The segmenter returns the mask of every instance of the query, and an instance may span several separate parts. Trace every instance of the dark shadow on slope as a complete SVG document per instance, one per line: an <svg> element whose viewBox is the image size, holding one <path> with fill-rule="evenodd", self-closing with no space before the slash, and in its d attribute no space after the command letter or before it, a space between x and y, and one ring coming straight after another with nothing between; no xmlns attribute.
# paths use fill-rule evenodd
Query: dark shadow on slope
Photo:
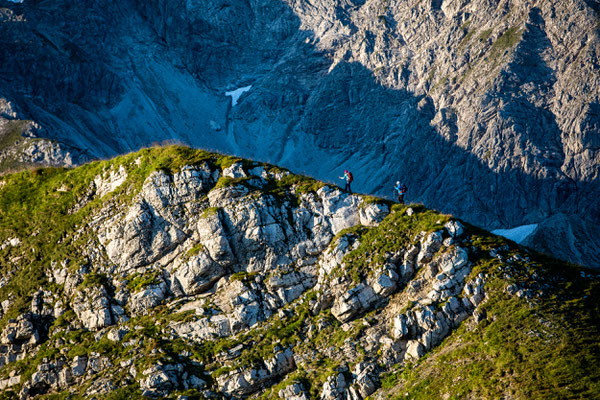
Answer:
<svg viewBox="0 0 600 400"><path fill-rule="evenodd" d="M551 98L556 77L553 70L548 66L542 55L552 50L552 44L545 32L545 24L539 8L533 8L530 13L520 42L515 50L514 59L504 71L501 77L501 84L498 89L498 93L507 100L506 107L500 112L510 125L517 126L522 141L530 142L543 152L541 163L558 170L562 164L564 157L561 141L561 132L556 121L556 117L551 111L547 99ZM524 149L528 143L523 143Z"/></svg>
<svg viewBox="0 0 600 400"><path fill-rule="evenodd" d="M595 11L597 15L600 14L600 2L597 0L584 0L584 1L587 5L589 7Z"/></svg>
<svg viewBox="0 0 600 400"><path fill-rule="evenodd" d="M147 127L154 130L145 137L143 129L131 133L125 142L113 138L110 121L100 125L94 119L95 109L107 109L119 103L131 74L114 61L124 49L118 44L123 37L151 39L143 29L151 29L164 55L173 55L172 63L208 86L221 87L228 82L243 81L245 74L252 70L254 88L243 97L235 110L233 134L242 156L269 161L284 160L285 144L305 139L316 146L315 153L334 156L312 159L312 148L301 148L284 164L293 169L303 166L309 174L328 180L319 173L337 168L334 162L343 158L356 162L356 189L374 191L388 197L397 178L405 181L410 188L408 197L480 225L513 225L541 220L558 212L589 219L600 218L597 199L600 191L597 183L571 181L557 174L563 155L556 139L561 135L553 116L545 107L533 103L530 98L547 92L554 77L540 55L549 45L538 9L533 11L508 75L504 76L499 93L514 93L504 111L520 118L504 121L521 133L523 147L530 141L542 152L534 161L542 164L550 171L545 177L525 174L521 165L497 173L486 162L453 142L458 134L455 115L448 109L437 110L429 98L385 87L363 65L342 61L330 71L330 57L316 48L314 34L300 30L300 20L285 3L275 2L256 9L246 3L221 7L218 0L202 3L197 10L189 10L180 5L159 0L112 2L94 9L71 0L9 6L31 16L31 24L2 23L0 37L13 39L0 41L1 54L23 54L22 58L0 60L1 92L18 104L24 114L48 127L48 134L79 137L102 154L113 154L151 144L157 137L178 139L195 146L230 151L229 143L215 141L219 133L199 130L194 132L160 131L160 126ZM54 19L60 9L64 20L84 18L87 32L78 31L83 25L62 26ZM439 112L450 132L446 138L432 127L432 121ZM530 83L535 92L521 91L524 83ZM71 127L69 134L51 131ZM124 16L140 12L141 18ZM407 79L405 68L398 79ZM129 26L144 20L144 26ZM482 123L478 128L482 133L487 127Z"/></svg>

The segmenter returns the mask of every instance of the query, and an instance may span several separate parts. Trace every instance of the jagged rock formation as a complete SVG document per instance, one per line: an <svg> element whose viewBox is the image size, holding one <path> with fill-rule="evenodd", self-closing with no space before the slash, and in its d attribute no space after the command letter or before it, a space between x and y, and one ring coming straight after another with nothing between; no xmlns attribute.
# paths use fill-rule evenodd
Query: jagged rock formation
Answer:
<svg viewBox="0 0 600 400"><path fill-rule="evenodd" d="M40 129L39 125L31 121L17 119L17 114L12 108L11 104L0 98L0 173L15 171L28 167L67 166L72 166L89 158L83 152L74 151L68 147L51 140L37 138L36 134Z"/></svg>
<svg viewBox="0 0 600 400"><path fill-rule="evenodd" d="M0 213L7 216L0 226L0 262L2 268L0 338L0 385L7 395L24 399L59 392L96 398L111 395L161 397L183 395L228 399L249 397L309 399L341 399L388 398L397 390L417 390L391 379L425 360L436 360L437 348L450 355L457 342L473 340L471 335L494 335L503 320L516 314L537 313L560 295L571 306L582 294L597 291L598 276L589 271L547 267L519 248L449 217L416 206L395 206L382 200L345 193L334 187L267 165L174 147L146 150L108 162L98 162L68 171L50 170L5 176L0 187ZM597 351L572 339L577 352L556 354L557 345L566 346L557 329L598 330L584 311L574 324L554 325L562 314L544 314L551 337L535 347L556 357L600 357ZM490 398L522 386L499 384L490 388ZM31 189L32 178L48 196L43 204ZM501 330L503 335L530 335L525 329L511 327ZM598 372L582 366L576 373L592 376ZM24 210L47 219L19 217ZM461 357L475 357L479 352L460 350ZM593 386L583 386L582 392L593 394ZM540 329L538 318L528 329ZM545 368L545 364L533 362L533 368ZM511 346L500 339L500 349ZM577 374L566 379L574 385ZM548 381L538 382L547 391ZM472 390L482 390L475 381Z"/></svg>
<svg viewBox="0 0 600 400"><path fill-rule="evenodd" d="M416 2L400 0L316 1L265 0L249 2L213 0L172 4L164 0L115 2L87 5L71 1L6 3L1 10L0 44L3 57L0 67L11 79L0 84L0 95L12 101L19 117L30 119L41 125L47 137L102 157L168 139L278 163L327 179L337 176L340 166L356 165L357 189L387 195L398 177L409 183L409 197L490 228L540 223L540 231L532 245L579 263L597 266L600 262L596 244L582 247L578 241L547 241L542 238L560 218L562 231L577 230L574 236L598 237L599 151L598 4L591 0L549 1L427 0ZM65 24L55 21L58 13Z"/></svg>

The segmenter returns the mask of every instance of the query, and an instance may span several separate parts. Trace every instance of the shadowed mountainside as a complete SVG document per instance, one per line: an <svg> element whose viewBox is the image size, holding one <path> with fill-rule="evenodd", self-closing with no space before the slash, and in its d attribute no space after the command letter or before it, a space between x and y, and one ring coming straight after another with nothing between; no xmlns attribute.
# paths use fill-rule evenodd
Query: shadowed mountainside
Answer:
<svg viewBox="0 0 600 400"><path fill-rule="evenodd" d="M598 184L599 146L598 15L592 3L581 1L401 1L385 0L332 2L267 1L235 2L219 0L179 3L164 1L128 1L85 4L65 0L5 3L0 28L2 54L10 55L0 60L0 94L9 100L18 118L33 120L41 127L38 134L90 156L104 157L168 139L293 167L325 180L337 176L344 166L353 165L357 189L387 196L397 178L409 184L409 197L492 229L538 222L540 229L528 244L580 263L597 266L600 262L597 248L600 190ZM560 227L586 240L538 242L557 222L561 214ZM224 92L251 85L234 107Z"/></svg>

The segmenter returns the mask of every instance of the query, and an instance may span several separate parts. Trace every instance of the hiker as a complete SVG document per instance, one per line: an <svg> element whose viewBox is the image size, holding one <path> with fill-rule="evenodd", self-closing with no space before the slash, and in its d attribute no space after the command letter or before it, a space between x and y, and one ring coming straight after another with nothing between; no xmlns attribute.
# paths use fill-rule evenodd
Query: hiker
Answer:
<svg viewBox="0 0 600 400"><path fill-rule="evenodd" d="M346 180L346 184L345 185L344 190L349 192L352 193L350 184L351 184L353 180L353 176L352 173L347 170L344 171L344 175L343 177L339 177L339 179L344 179Z"/></svg>
<svg viewBox="0 0 600 400"><path fill-rule="evenodd" d="M396 185L394 188L398 195L398 201L400 204L404 204L404 196L407 191L407 186L404 184L400 184L399 180L398 182L397 180Z"/></svg>

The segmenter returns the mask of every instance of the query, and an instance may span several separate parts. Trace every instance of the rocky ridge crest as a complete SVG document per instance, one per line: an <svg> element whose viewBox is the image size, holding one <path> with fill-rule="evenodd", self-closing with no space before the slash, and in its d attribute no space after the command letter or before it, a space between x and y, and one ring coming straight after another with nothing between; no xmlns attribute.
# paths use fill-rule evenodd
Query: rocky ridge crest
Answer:
<svg viewBox="0 0 600 400"><path fill-rule="evenodd" d="M527 254L450 217L432 212L417 205L406 207L355 194L267 165L178 148L148 149L113 162L94 163L71 171L85 176L78 189L69 175L51 179L57 199L71 194L55 190L68 186L75 196L63 205L62 218L83 218L55 244L66 251L52 254L49 249L36 249L41 260L38 286L26 297L16 284L30 244L28 237L12 237L1 250L4 270L2 290L1 387L21 399L65 391L97 397L118 393L134 396L164 397L185 394L210 398L241 398L259 396L287 398L356 399L387 397L382 380L432 354L445 339L454 340L457 329L476 332L496 320L498 309L483 306L504 297L530 307L555 289L541 273L525 284L516 278L536 264ZM1 205L5 208L6 194L18 183L9 178L0 190ZM579 277L588 284L598 277Z"/></svg>
<svg viewBox="0 0 600 400"><path fill-rule="evenodd" d="M574 262L594 267L600 264L597 248L600 149L598 132L600 109L598 3L591 0L453 0L235 1L213 0L175 3L164 0L117 2L87 5L71 0L47 2L6 3L0 10L0 51L8 56L0 61L3 73L12 78L0 83L0 97L12 101L20 119L35 121L49 138L101 158L170 139L287 166L326 180L338 173L341 165L361 165L355 185L366 192L389 195L391 183L400 178L408 184L411 198L488 228L540 224L529 244ZM247 89L234 103L226 94ZM555 225L563 232L574 232L552 239ZM569 237L585 237L590 246ZM58 23L54 15L61 15L66 23Z"/></svg>

